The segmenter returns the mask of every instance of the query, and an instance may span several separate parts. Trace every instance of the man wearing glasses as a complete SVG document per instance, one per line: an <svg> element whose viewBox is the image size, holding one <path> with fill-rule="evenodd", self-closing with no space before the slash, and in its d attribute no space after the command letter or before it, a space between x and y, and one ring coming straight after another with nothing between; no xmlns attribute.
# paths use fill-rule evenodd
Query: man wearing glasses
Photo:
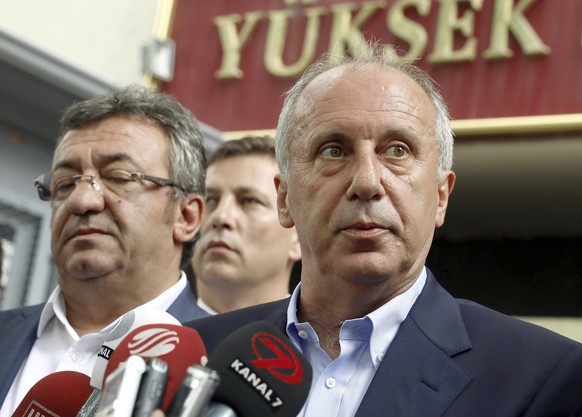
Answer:
<svg viewBox="0 0 582 417"><path fill-rule="evenodd" d="M96 354L116 319L132 309L144 305L166 311L182 322L207 315L197 304L181 267L190 260L194 238L200 226L204 203L205 161L202 135L192 114L171 97L141 87L132 87L73 105L61 119L61 134L55 151L50 175L41 176L35 183L40 197L51 204L52 251L58 275L58 285L45 304L0 313L0 328L3 357L0 366L0 416L9 417L32 385L54 371L72 370L91 375Z"/></svg>

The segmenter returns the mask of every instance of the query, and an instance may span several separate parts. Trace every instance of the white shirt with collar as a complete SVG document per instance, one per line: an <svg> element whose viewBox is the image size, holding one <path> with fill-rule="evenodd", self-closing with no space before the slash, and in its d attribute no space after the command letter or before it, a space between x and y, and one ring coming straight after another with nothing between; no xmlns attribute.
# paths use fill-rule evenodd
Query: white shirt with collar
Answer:
<svg viewBox="0 0 582 417"><path fill-rule="evenodd" d="M333 361L320 346L318 337L309 322L299 323L296 314L300 288L300 283L293 293L287 312L287 333L311 364L313 369L312 386L307 400L299 416L304 417L347 417L354 416L380 363L393 340L401 324L407 316L425 284L427 274L425 268L412 286L403 293L395 297L382 306L364 317L345 321L340 328L340 340L341 354Z"/></svg>
<svg viewBox="0 0 582 417"><path fill-rule="evenodd" d="M0 417L10 417L33 385L41 379L52 373L67 370L80 372L90 376L97 357L98 351L116 322L114 321L96 333L92 333L79 337L67 320L65 302L61 289L57 286L50 296L42 311L37 332L37 337L27 358L23 363L0 409ZM177 298L187 285L186 273L182 272L178 282L152 300L139 307L155 308L166 311Z"/></svg>

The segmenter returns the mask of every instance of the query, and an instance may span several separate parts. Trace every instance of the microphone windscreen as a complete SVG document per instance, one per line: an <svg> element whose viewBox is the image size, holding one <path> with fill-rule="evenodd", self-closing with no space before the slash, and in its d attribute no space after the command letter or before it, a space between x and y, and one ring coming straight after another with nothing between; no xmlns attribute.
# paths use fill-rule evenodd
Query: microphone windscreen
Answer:
<svg viewBox="0 0 582 417"><path fill-rule="evenodd" d="M166 362L169 370L166 390L162 406L163 411L167 411L186 373L188 367L195 364L205 365L207 361L207 353L203 342L196 330L179 325L155 323L139 327L130 332L117 347L108 361L104 376L105 378L132 355L137 355L146 358L156 357Z"/></svg>
<svg viewBox="0 0 582 417"><path fill-rule="evenodd" d="M164 323L176 325L180 324L178 320L168 313L162 310L148 307L139 307L128 312L118 319L116 324L107 337L100 349L91 376L91 387L101 390L103 387L104 375L109 359L117 347L121 342L130 332L139 327L147 324L158 323Z"/></svg>
<svg viewBox="0 0 582 417"><path fill-rule="evenodd" d="M219 373L221 381L212 400L229 405L239 417L273 416L282 417L294 417L300 412L308 396L312 380L312 368L308 361L292 343L290 339L270 323L263 321L258 321L241 328L222 341L209 358L207 366Z"/></svg>
<svg viewBox="0 0 582 417"><path fill-rule="evenodd" d="M47 375L36 383L28 392L12 415L12 417L46 416L49 417L75 417L77 413L91 394L93 390L89 383L89 378L87 375L73 371L61 371Z"/></svg>

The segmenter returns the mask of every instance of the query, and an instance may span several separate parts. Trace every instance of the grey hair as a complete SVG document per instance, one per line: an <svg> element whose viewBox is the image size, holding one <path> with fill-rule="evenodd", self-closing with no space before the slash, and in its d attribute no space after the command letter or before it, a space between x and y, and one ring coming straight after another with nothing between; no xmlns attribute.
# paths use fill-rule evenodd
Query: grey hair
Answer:
<svg viewBox="0 0 582 417"><path fill-rule="evenodd" d="M448 107L435 83L427 73L409 61L384 53L382 48L373 45L356 53L343 55L333 54L324 55L311 65L291 89L287 91L284 103L279 118L276 133L276 152L280 172L287 179L289 175L290 157L290 143L293 137L298 133L297 104L302 93L310 82L323 73L338 67L345 67L345 73L373 66L380 66L386 68L392 68L407 75L421 87L427 95L432 103L435 111L434 130L437 142L438 160L438 169L437 174L440 179L446 171L451 170L453 165L453 153L454 139L451 127Z"/></svg>
<svg viewBox="0 0 582 417"><path fill-rule="evenodd" d="M78 129L93 123L117 116L133 116L144 122L153 124L163 129L170 139L170 149L168 162L170 178L176 185L173 189L175 198L183 197L190 193L205 194L205 171L206 159L202 135L197 121L191 112L184 107L172 96L139 85L131 85L126 88L99 96L74 104L67 109L60 120L60 131L58 145L66 133L73 129Z"/></svg>
<svg viewBox="0 0 582 417"><path fill-rule="evenodd" d="M57 146L68 131L81 128L106 119L119 116L135 117L142 121L160 127L170 139L170 148L168 158L169 176L176 186L172 188L172 198L176 200L185 197L191 192L205 196L205 179L206 159L203 138L198 122L192 113L178 102L174 97L139 85L130 85L128 87L73 104L65 111L60 121L60 131ZM191 258L194 242L189 242L184 245L182 257L182 264Z"/></svg>

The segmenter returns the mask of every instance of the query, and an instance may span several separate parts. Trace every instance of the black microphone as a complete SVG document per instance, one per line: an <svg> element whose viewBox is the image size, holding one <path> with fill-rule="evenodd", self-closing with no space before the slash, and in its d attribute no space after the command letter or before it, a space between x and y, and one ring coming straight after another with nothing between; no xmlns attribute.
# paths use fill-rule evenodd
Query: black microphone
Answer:
<svg viewBox="0 0 582 417"><path fill-rule="evenodd" d="M283 417L295 417L301 410L309 394L312 380L312 368L308 361L294 345L289 338L269 322L259 321L240 328L220 343L210 357L207 366L217 371L220 377L220 383L208 408L202 417L216 416L225 417L235 416L242 417L270 416Z"/></svg>

